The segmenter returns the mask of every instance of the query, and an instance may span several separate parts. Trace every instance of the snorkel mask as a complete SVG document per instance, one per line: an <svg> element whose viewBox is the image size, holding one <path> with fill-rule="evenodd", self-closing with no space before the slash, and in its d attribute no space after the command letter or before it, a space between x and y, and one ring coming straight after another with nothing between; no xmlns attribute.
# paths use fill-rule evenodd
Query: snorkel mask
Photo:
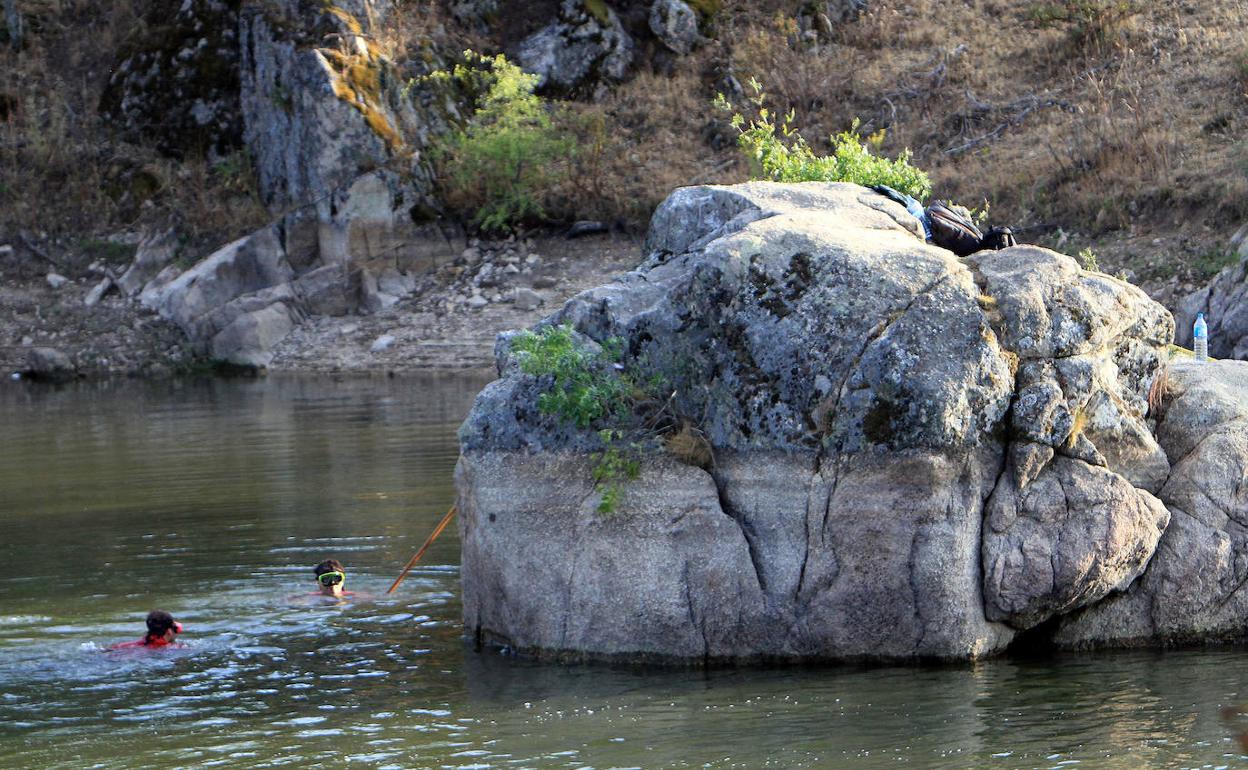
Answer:
<svg viewBox="0 0 1248 770"><path fill-rule="evenodd" d="M177 634L181 634L183 630L183 626L180 622L174 621L172 626L172 630Z"/></svg>
<svg viewBox="0 0 1248 770"><path fill-rule="evenodd" d="M320 574L317 578L320 585L328 588L345 582L345 573L338 571L331 571Z"/></svg>

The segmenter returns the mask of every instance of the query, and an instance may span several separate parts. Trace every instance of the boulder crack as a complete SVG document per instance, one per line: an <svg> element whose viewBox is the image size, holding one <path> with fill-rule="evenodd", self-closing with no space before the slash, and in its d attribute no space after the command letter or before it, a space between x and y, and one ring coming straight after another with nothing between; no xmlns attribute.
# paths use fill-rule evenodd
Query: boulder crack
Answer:
<svg viewBox="0 0 1248 770"><path fill-rule="evenodd" d="M761 556L756 547L753 536L740 515L731 504L724 489L724 483L716 474L712 475L721 511L738 526L746 543L748 553L755 575L758 587L766 595L767 587L761 563Z"/></svg>
<svg viewBox="0 0 1248 770"><path fill-rule="evenodd" d="M690 577L690 565L687 560L683 565L682 582L684 586L685 600L690 627L701 635L703 650L702 656L704 664L710 660L710 647L704 622L699 620L694 610L694 598L692 593Z"/></svg>
<svg viewBox="0 0 1248 770"><path fill-rule="evenodd" d="M836 397L831 407L826 413L834 419L839 413L840 404L845 395L848 384L854 374L858 372L863 358L871 347L888 332L888 330L907 314L918 300L935 289L953 275L952 271L946 270L910 298L903 307L890 313L886 318L879 321L867 332L866 338L856 353L851 363L846 369L836 391Z"/></svg>

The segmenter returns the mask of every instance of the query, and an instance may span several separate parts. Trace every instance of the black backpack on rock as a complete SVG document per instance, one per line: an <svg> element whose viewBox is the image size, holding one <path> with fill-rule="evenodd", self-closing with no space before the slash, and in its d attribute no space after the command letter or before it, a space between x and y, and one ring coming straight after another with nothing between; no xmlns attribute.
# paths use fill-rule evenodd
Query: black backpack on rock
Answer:
<svg viewBox="0 0 1248 770"><path fill-rule="evenodd" d="M965 208L939 201L934 202L924 210L921 203L913 197L883 185L875 185L871 189L901 204L922 223L928 241L964 257L977 251L989 249L994 250L1019 245L1010 227L993 227L983 234L971 220L969 212Z"/></svg>
<svg viewBox="0 0 1248 770"><path fill-rule="evenodd" d="M1010 227L998 226L991 228L985 233L981 242L980 249L998 250L1009 247L1019 245Z"/></svg>
<svg viewBox="0 0 1248 770"><path fill-rule="evenodd" d="M961 257L983 250L996 250L1017 245L1017 241L1010 227L993 227L983 234L971 220L965 209L937 201L927 208L926 213L931 232L931 240L934 244L950 250Z"/></svg>
<svg viewBox="0 0 1248 770"><path fill-rule="evenodd" d="M937 201L927 207L926 212L931 230L931 239L934 244L952 251L960 257L964 257L982 248L983 234L967 216L951 208L943 202Z"/></svg>

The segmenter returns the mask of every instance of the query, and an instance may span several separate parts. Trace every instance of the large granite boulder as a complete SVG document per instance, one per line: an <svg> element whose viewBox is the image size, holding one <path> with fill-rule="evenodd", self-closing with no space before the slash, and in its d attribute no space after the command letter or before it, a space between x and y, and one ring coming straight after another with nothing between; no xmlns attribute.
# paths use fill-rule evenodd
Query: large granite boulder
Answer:
<svg viewBox="0 0 1248 770"><path fill-rule="evenodd" d="M343 315L363 310L375 312L379 306L367 302L376 290L376 276L400 276L396 283L409 292L415 287L414 274L435 268L463 250L437 228L412 222L408 185L391 171L380 171L362 176L327 196L324 201L294 209L268 226L223 247L176 276L160 271L141 289L140 301L180 327L199 351L214 360L239 366L262 368L271 362L275 346L308 315ZM137 273L149 277L157 268L156 257L143 258L145 252L164 254L177 245L171 234L145 241L135 264L122 280ZM400 295L388 295L391 305Z"/></svg>
<svg viewBox="0 0 1248 770"><path fill-rule="evenodd" d="M295 276L282 247L282 234L279 226L270 226L221 248L148 296L152 309L181 328L191 341L216 360L243 366L264 367L271 361L271 347L289 332L297 318L296 297L286 288Z"/></svg>
<svg viewBox="0 0 1248 770"><path fill-rule="evenodd" d="M647 432L650 419L601 420L581 431L536 407L550 380L524 373L507 334L498 342L499 379L484 390L462 428L457 479L463 546L464 614L470 636L536 654L693 660L974 658L1003 649L1018 631L1120 592L1146 567L1168 518L1165 508L1126 474L1123 457L1166 463L1145 422L1148 391L1174 330L1169 315L1134 286L1080 269L1069 257L1029 246L982 254L967 262L920 239L920 224L901 207L854 184L754 184L678 189L655 213L639 269L576 297L543 323L570 325L586 350L618 339L624 369L635 383L655 383L669 410L707 439L715 457L705 468L682 464ZM615 446L639 457L640 479L622 484L613 514L598 513L603 487L593 481L603 444L598 429L616 430Z"/></svg>
<svg viewBox="0 0 1248 770"><path fill-rule="evenodd" d="M1159 495L1171 512L1171 520L1143 577L1127 591L1064 620L1053 637L1058 645L1074 647L1115 647L1159 644L1170 645L1248 639L1248 486L1248 363L1225 361L1198 362L1189 358L1174 361L1165 380L1156 435L1175 466Z"/></svg>

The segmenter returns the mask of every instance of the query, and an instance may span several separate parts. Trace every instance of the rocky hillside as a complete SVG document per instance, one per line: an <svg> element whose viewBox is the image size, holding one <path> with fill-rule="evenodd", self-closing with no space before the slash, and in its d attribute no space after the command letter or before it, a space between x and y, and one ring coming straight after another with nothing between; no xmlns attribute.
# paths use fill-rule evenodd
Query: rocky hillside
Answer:
<svg viewBox="0 0 1248 770"><path fill-rule="evenodd" d="M387 268L408 277L458 260L480 216L477 174L457 172L451 136L473 124L486 102L470 85L444 86L466 49L505 55L536 77L547 143L513 226L530 229L595 219L622 233L641 232L657 204L678 185L743 181L751 172L726 113L710 106L717 93L747 117L762 102L780 113L792 110L796 126L817 151L828 151L827 136L854 126L879 154L913 150L913 162L933 175L936 196L987 209L990 220L1015 226L1024 241L1047 244L1138 282L1170 308L1233 260L1229 240L1248 210L1240 135L1248 115L1248 51L1237 35L1248 14L1238 3L1087 0L1027 3L853 0L538 0L534 2L349 0L9 0L0 41L0 248L0 269L10 281L41 280L48 271L93 285L132 266L139 241L170 232L177 244L167 263L182 271L235 240L270 228L268 261L285 260L289 276L257 273L226 301L323 269L341 276L346 312L369 305L368 288ZM166 312L206 352L221 323ZM310 312L302 299L279 327ZM35 335L43 314L18 330Z"/></svg>

